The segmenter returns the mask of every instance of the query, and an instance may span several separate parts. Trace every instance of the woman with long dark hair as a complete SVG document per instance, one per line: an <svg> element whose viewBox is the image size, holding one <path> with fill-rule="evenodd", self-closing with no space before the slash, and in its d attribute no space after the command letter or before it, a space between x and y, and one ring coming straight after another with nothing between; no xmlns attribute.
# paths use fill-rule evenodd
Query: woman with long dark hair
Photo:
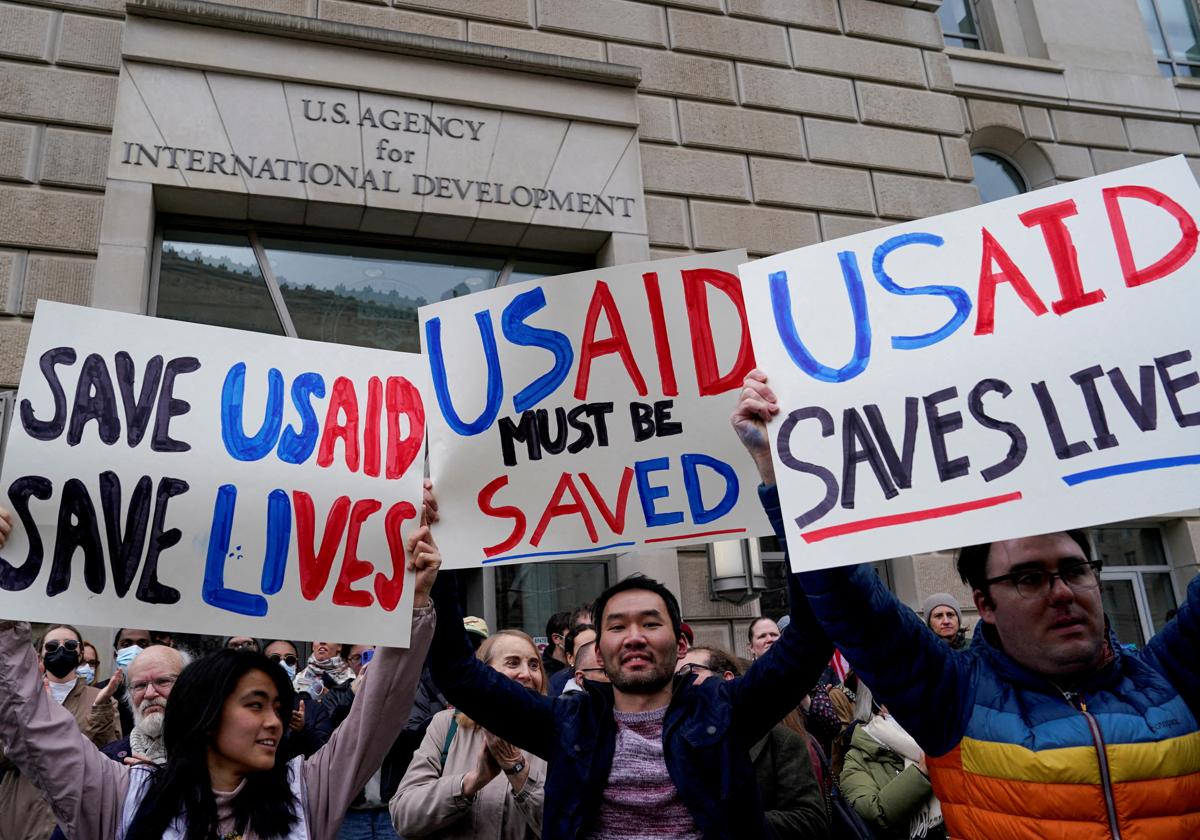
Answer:
<svg viewBox="0 0 1200 840"><path fill-rule="evenodd" d="M380 648L345 721L326 745L309 759L277 760L277 749L291 711L293 689L282 669L257 651L223 650L195 662L178 675L165 711L164 736L168 759L164 767L126 766L106 758L80 734L72 717L45 694L30 643L28 623L0 620L0 741L7 756L31 778L51 804L65 834L77 840L270 840L323 840L334 836L350 802L380 763L405 724L435 624L428 596L441 559L427 527L422 526L407 539L415 595L411 647L406 650Z"/></svg>

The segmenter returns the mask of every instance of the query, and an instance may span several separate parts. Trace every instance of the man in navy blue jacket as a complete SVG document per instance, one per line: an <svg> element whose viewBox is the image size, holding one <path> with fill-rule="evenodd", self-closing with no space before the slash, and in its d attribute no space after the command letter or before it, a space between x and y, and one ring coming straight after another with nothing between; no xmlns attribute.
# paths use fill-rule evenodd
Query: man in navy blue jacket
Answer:
<svg viewBox="0 0 1200 840"><path fill-rule="evenodd" d="M439 618L431 652L433 678L449 702L496 736L548 760L542 840L600 837L750 838L772 836L765 819L748 751L812 688L833 651L802 596L792 589L792 623L768 653L739 680L694 682L694 676L674 676L679 656L686 651L677 601L665 587L649 578L631 577L607 589L596 602L597 648L610 683L586 682L585 690L553 698L534 693L477 660L463 632L455 575L443 571L432 592ZM767 510L775 523L781 523L777 504Z"/></svg>

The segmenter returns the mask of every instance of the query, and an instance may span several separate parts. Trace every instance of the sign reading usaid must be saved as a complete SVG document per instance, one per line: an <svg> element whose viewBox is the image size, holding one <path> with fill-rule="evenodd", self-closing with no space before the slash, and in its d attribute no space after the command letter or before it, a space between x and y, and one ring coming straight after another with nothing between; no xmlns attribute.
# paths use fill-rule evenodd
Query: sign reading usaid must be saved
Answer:
<svg viewBox="0 0 1200 840"><path fill-rule="evenodd" d="M108 177L208 190L394 210L603 231L644 231L637 138L632 128L510 112L362 91L129 62L122 77Z"/></svg>

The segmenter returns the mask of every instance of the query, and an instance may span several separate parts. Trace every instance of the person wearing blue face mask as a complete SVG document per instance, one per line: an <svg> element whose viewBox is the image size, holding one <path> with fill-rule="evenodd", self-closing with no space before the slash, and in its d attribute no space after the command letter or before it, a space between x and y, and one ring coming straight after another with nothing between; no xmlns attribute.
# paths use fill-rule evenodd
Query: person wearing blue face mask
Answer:
<svg viewBox="0 0 1200 840"><path fill-rule="evenodd" d="M97 670L100 664L97 650L91 643L85 640L82 646L80 662L76 670L77 676L82 677L87 685L94 685L97 681Z"/></svg>
<svg viewBox="0 0 1200 840"><path fill-rule="evenodd" d="M293 708L281 748L282 754L289 759L298 755L310 756L328 741L334 728L331 718L319 702L306 692L296 691ZM268 643L263 650L266 656L281 667L290 681L294 680L298 669L299 658L296 646L288 640L275 640Z"/></svg>
<svg viewBox="0 0 1200 840"><path fill-rule="evenodd" d="M111 698L119 682L108 689L102 690L89 686L76 672L81 660L83 641L78 631L70 625L57 625L49 628L36 645L44 673L45 689L55 702L73 715L80 732L99 748L119 737ZM56 821L50 807L29 778L0 755L0 767L6 770L0 783L0 838L7 840L43 840L53 831Z"/></svg>
<svg viewBox="0 0 1200 840"><path fill-rule="evenodd" d="M147 629L127 628L119 628L114 636L113 649L115 668L124 674L135 657L143 650L152 644L151 632ZM115 695L118 702L122 736L129 736L135 725L131 708L127 700L124 685L118 684ZM102 689L108 686L109 681L103 681L95 686Z"/></svg>

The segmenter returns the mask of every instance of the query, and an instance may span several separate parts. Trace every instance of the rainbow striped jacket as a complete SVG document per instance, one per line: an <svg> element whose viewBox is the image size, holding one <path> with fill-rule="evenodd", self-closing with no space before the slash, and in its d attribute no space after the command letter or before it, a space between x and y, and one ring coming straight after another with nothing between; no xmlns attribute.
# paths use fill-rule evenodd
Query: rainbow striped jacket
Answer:
<svg viewBox="0 0 1200 840"><path fill-rule="evenodd" d="M801 574L804 592L827 633L879 699L925 750L935 793L941 801L949 836L963 840L1176 840L1200 837L1200 579L1193 580L1179 614L1142 651L1124 651L1112 640L1115 656L1088 680L1067 692L1016 664L999 647L990 628L980 625L969 648L956 652L929 631L918 616L888 591L870 565Z"/></svg>

